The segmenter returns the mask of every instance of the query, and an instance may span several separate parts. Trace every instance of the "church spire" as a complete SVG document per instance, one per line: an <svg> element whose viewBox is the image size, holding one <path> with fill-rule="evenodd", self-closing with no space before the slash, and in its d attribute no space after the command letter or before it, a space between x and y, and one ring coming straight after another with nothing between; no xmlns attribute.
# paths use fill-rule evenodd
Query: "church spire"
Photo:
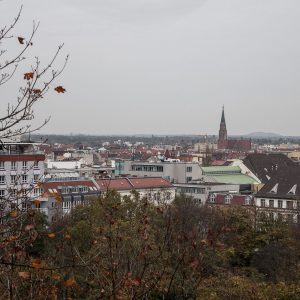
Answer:
<svg viewBox="0 0 300 300"><path fill-rule="evenodd" d="M222 114L220 126L219 133L218 145L218 149L227 149L228 143L227 132L225 118L224 106L223 104L222 110Z"/></svg>
<svg viewBox="0 0 300 300"><path fill-rule="evenodd" d="M225 120L225 114L224 110L224 106L223 104L222 111L221 123L226 123Z"/></svg>

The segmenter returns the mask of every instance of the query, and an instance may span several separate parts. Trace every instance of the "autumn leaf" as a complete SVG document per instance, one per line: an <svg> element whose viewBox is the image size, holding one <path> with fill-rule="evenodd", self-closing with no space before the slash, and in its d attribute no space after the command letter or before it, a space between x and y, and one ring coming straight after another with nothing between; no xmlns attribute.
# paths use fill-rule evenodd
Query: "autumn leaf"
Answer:
<svg viewBox="0 0 300 300"><path fill-rule="evenodd" d="M58 274L57 273L53 273L52 275L52 279L54 280L58 280L57 281L61 279L61 276Z"/></svg>
<svg viewBox="0 0 300 300"><path fill-rule="evenodd" d="M55 238L56 234L55 236L55 233L48 233L48 237L51 238Z"/></svg>
<svg viewBox="0 0 300 300"><path fill-rule="evenodd" d="M16 211L15 209L10 212L10 216L13 218L16 218L18 215L17 209Z"/></svg>
<svg viewBox="0 0 300 300"><path fill-rule="evenodd" d="M21 278L25 279L29 278L29 273L25 271L20 271L22 272L18 272L18 274Z"/></svg>
<svg viewBox="0 0 300 300"><path fill-rule="evenodd" d="M31 91L35 94L41 94L41 89L34 89Z"/></svg>
<svg viewBox="0 0 300 300"><path fill-rule="evenodd" d="M33 268L39 269L40 268L41 268L42 263L40 259L34 259L31 264Z"/></svg>
<svg viewBox="0 0 300 300"><path fill-rule="evenodd" d="M70 240L71 239L71 235L67 234L63 237L67 240Z"/></svg>
<svg viewBox="0 0 300 300"><path fill-rule="evenodd" d="M54 90L58 93L63 93L67 91L61 86L57 86L57 88L56 86Z"/></svg>
<svg viewBox="0 0 300 300"><path fill-rule="evenodd" d="M51 193L51 196L54 197L55 200L60 203L62 200L62 199L59 193L57 192L53 193Z"/></svg>
<svg viewBox="0 0 300 300"><path fill-rule="evenodd" d="M34 73L32 72L28 72L30 73L25 73L24 75L24 79L27 80L33 79Z"/></svg>
<svg viewBox="0 0 300 300"><path fill-rule="evenodd" d="M20 44L24 44L24 38L22 37L18 37L18 40Z"/></svg>
<svg viewBox="0 0 300 300"><path fill-rule="evenodd" d="M18 239L18 237L16 236L10 236L6 239L9 241L14 241Z"/></svg>
<svg viewBox="0 0 300 300"><path fill-rule="evenodd" d="M76 282L74 278L70 278L64 282L65 287L72 287L76 285Z"/></svg>

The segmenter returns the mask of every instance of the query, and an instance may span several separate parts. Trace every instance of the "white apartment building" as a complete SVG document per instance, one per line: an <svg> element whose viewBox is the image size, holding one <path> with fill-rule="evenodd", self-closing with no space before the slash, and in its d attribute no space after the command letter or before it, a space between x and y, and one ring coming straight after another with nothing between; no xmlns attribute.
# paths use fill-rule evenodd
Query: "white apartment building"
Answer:
<svg viewBox="0 0 300 300"><path fill-rule="evenodd" d="M172 183L187 183L193 180L198 180L201 176L202 172L200 164L197 162L167 162L169 161L160 162L162 161L154 162L134 161L130 160L125 160L117 162L119 163L116 166L116 174L122 175L125 174L130 176L143 177L162 177L166 179Z"/></svg>
<svg viewBox="0 0 300 300"><path fill-rule="evenodd" d="M44 165L45 155L38 151L38 144L27 142L16 142L14 143L3 143L0 147L0 198L10 200L13 202L17 202L21 198L32 198L37 197L42 193L38 183L43 180L44 172Z"/></svg>

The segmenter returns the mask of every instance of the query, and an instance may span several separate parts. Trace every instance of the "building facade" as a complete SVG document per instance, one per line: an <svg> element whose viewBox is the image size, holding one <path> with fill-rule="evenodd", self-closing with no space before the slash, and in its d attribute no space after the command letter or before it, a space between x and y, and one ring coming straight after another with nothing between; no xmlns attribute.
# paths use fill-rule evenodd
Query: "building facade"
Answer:
<svg viewBox="0 0 300 300"><path fill-rule="evenodd" d="M38 144L22 142L17 142L15 143L3 143L0 147L0 197L18 205L24 204L29 199L34 199L40 196L41 191L39 182L43 181L45 167L44 166L45 155L38 150Z"/></svg>

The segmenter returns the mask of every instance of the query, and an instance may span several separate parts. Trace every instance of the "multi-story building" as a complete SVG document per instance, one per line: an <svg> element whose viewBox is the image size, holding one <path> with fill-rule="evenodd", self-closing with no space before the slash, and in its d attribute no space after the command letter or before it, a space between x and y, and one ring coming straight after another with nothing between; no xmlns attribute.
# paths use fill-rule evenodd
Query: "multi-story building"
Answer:
<svg viewBox="0 0 300 300"><path fill-rule="evenodd" d="M70 213L71 209L79 205L85 205L92 199L104 194L108 191L114 190L119 193L120 193L121 197L130 195L133 190L139 193L141 197L145 197L149 200L156 204L172 202L175 198L175 187L164 178L131 178L109 179L104 179L98 180L82 178L76 173L58 173L57 176L47 176L45 181L42 185L43 193L41 197L39 197L39 201L34 201L35 208L44 213L50 222L58 218L62 218L66 214Z"/></svg>
<svg viewBox="0 0 300 300"><path fill-rule="evenodd" d="M38 183L43 180L44 172L44 165L45 155L38 150L38 144L29 142L15 142L13 143L4 143L0 145L0 197L19 204L25 199L33 199L37 197L42 193Z"/></svg>
<svg viewBox="0 0 300 300"><path fill-rule="evenodd" d="M200 164L197 162L188 162L168 161L146 162L142 161L122 160L124 161L119 161L115 168L118 170L117 174L122 175L126 175L140 177L162 177L173 183L187 183L193 180L199 179L202 173Z"/></svg>
<svg viewBox="0 0 300 300"><path fill-rule="evenodd" d="M300 166L296 165L294 166L289 166L280 168L276 174L272 176L269 180L256 195L256 206L261 213L266 214L275 219L278 218L284 218L291 222L295 222L300 223Z"/></svg>
<svg viewBox="0 0 300 300"><path fill-rule="evenodd" d="M175 190L176 188L176 193L177 195L184 194L192 198L197 204L204 205L209 197L210 194L222 193L237 194L240 192L240 186L237 184L233 184L211 183L191 183L189 184L174 184Z"/></svg>

